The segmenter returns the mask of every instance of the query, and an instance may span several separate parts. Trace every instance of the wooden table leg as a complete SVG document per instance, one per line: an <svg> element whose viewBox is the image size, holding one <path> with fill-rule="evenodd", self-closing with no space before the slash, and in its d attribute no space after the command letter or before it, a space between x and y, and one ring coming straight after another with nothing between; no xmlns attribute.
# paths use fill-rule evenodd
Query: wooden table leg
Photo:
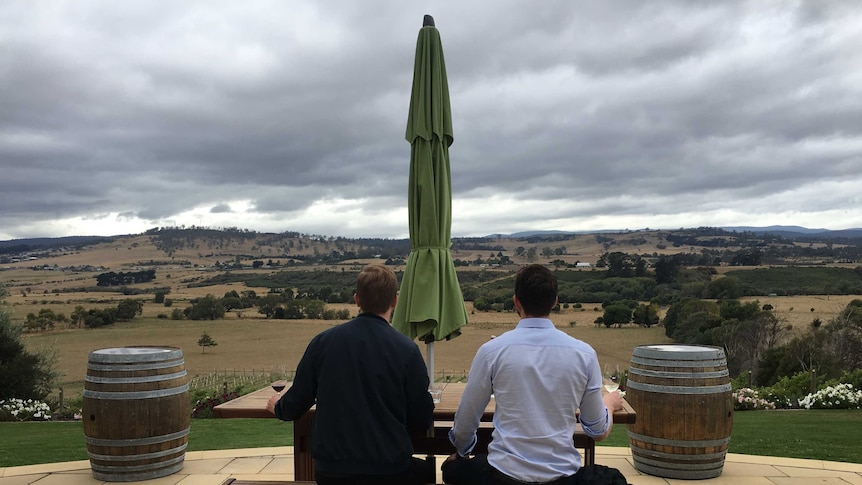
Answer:
<svg viewBox="0 0 862 485"><path fill-rule="evenodd" d="M314 481L314 465L311 453L310 444L312 422L313 418L312 414L307 412L301 417L294 421L294 456L295 476L294 480L299 481Z"/></svg>

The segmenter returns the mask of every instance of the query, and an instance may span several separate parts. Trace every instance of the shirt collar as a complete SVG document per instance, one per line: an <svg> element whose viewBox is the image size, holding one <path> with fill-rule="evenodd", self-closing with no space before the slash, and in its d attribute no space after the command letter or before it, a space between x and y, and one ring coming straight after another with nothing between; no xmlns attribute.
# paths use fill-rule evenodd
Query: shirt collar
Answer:
<svg viewBox="0 0 862 485"><path fill-rule="evenodd" d="M554 324L550 319L544 318L525 318L520 320L516 328L554 328Z"/></svg>

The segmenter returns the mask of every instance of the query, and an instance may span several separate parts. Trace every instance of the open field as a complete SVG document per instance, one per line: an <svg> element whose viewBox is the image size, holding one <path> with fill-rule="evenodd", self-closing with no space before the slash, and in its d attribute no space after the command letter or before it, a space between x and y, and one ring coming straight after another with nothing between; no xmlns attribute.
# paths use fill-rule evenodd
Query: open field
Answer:
<svg viewBox="0 0 862 485"><path fill-rule="evenodd" d="M93 330L59 328L45 333L24 335L29 348L51 347L56 351L63 374L61 384L71 396L81 388L89 352L98 348L137 345L169 345L183 347L191 376L207 374L215 370L267 370L277 373L293 370L310 338L340 321L266 320L254 308L229 312L222 321L177 321L164 318L174 309L184 309L190 300L210 294L220 297L229 291L253 289L259 294L267 293L267 288L249 288L240 283L203 287L188 287L194 283L222 272L213 268L216 262L233 262L238 257L250 265L249 255L265 260L287 252L296 255L327 254L337 242L306 238L282 239L262 236L252 239L228 235L218 240L190 240L169 253L156 247L154 238L147 235L126 236L79 250L60 251L38 261L0 265L0 283L10 291L6 300L14 321L23 321L27 314L46 309L69 316L78 305L87 309L113 307L124 298L138 298L144 302L142 315L133 321ZM502 253L520 261L515 255L517 247L535 248L540 255L542 247L565 248L565 254L537 258L543 264L555 259L593 263L607 250L637 254L669 254L696 250L692 248L657 247L664 240L660 231L642 231L638 233L579 235L564 240L529 242L523 239L496 239L487 244L503 247ZM628 364L634 345L667 342L663 328L597 328L593 321L602 314L600 304L588 304L582 309L569 308L551 316L557 327L594 346L603 362ZM475 312L467 302L471 323L457 339L436 344L435 370L462 373L467 370L478 345L511 328L518 320L512 312ZM828 323L856 296L798 296L790 297L759 297L760 303L773 305L775 314L797 331L804 329L816 318ZM146 268L157 268L155 281L129 286L136 289L170 288L171 308L152 302L152 293L127 297L117 292L95 291L97 274L108 271L135 271ZM319 270L357 270L373 260L355 260L336 265L311 265L279 269L294 271ZM490 250L453 250L453 257L465 260L491 257ZM195 342L205 330L219 344L203 354ZM353 315L357 309L351 305L328 305L333 309L348 308ZM353 242L341 242L347 250L357 250ZM33 270L29 265L48 265L47 269ZM472 267L458 271L486 270Z"/></svg>
<svg viewBox="0 0 862 485"><path fill-rule="evenodd" d="M169 345L183 348L189 376L205 375L216 370L255 370L281 374L294 369L310 339L320 332L341 322L314 320L266 320L248 309L242 319L231 313L227 319L215 321L161 320L147 317L96 329L65 329L25 335L25 340L31 349L50 347L56 351L63 374L60 384L70 397L82 390L89 351L100 348L139 345ZM632 326L621 328L596 327L592 322L602 314L591 307L583 312L570 308L551 316L557 327L569 334L590 344L595 348L602 362L628 364L636 345L669 342L663 327L643 328ZM459 374L468 370L475 351L483 342L512 328L518 320L512 312L473 312L469 302L470 322L460 337L435 344L435 371ZM852 297L822 297L772 297L760 299L761 304L770 303L776 308L775 312L798 330L804 329L814 317L827 321L842 309ZM204 330L219 344L203 353L196 343ZM164 307L148 303L145 315ZM355 307L344 305L332 305L336 308L345 307L355 313Z"/></svg>
<svg viewBox="0 0 862 485"><path fill-rule="evenodd" d="M89 352L99 348L139 345L158 345L177 346L183 348L187 369L191 377L207 374L215 370L266 370L277 374L294 369L311 338L320 332L340 322L334 321L240 319L204 321L139 319L96 329L67 329L25 335L25 340L31 349L50 347L56 351L63 374L61 384L68 396L74 396L82 389ZM596 314L592 312L570 312L552 316L559 329L593 345L603 362L627 364L635 345L668 342L661 327L646 328L611 328L597 327L591 323ZM464 328L461 336L452 340L439 342L435 346L435 371L440 372L464 373L468 369L476 350L483 342L512 328L518 319L514 313L488 314L476 313L470 326ZM196 343L204 330L219 344L203 353ZM585 314L590 316L590 323L571 327L568 323Z"/></svg>

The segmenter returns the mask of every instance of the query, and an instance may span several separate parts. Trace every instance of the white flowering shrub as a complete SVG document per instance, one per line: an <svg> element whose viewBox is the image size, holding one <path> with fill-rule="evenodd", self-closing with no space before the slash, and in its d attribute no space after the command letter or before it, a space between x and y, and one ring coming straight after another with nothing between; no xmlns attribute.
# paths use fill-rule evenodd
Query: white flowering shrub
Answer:
<svg viewBox="0 0 862 485"><path fill-rule="evenodd" d="M862 408L862 390L857 390L850 384L838 384L833 386L829 386L814 393L809 394L799 401L800 406L806 409L858 409Z"/></svg>
<svg viewBox="0 0 862 485"><path fill-rule="evenodd" d="M732 396L734 404L734 410L740 411L743 410L773 410L776 408L775 404L765 399L761 398L756 390L749 388L742 388L732 393Z"/></svg>
<svg viewBox="0 0 862 485"><path fill-rule="evenodd" d="M46 403L32 399L24 400L14 398L0 401L0 421L47 421L51 419L50 408Z"/></svg>

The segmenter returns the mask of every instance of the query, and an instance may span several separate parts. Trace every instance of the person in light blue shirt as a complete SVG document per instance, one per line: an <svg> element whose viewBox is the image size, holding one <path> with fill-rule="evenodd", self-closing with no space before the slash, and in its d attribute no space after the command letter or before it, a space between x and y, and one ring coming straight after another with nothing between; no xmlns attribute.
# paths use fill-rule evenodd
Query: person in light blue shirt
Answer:
<svg viewBox="0 0 862 485"><path fill-rule="evenodd" d="M612 425L611 412L623 408L620 392L602 394L602 377L596 353L589 345L556 329L548 316L557 303L557 279L547 267L533 264L522 268L515 278L514 307L521 318L516 328L488 341L479 348L473 362L449 437L456 450L443 465L444 482L458 485L478 483L573 483L574 476L582 466L581 457L573 442L578 408L584 432L598 441L608 436ZM476 443L476 432L484 409L493 397L496 403L493 420L494 428L487 455L468 457Z"/></svg>

